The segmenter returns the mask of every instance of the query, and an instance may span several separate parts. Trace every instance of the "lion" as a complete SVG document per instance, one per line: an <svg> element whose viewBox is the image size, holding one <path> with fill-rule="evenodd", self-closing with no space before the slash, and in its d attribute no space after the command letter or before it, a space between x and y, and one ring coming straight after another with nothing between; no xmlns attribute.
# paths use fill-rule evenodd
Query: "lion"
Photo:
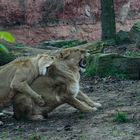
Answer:
<svg viewBox="0 0 140 140"><path fill-rule="evenodd" d="M85 70L86 62L86 58L89 54L86 50L77 48L68 48L70 49L65 49L60 51L56 56L56 58L54 62L48 69L48 75L46 76L40 76L36 79L35 79L31 85L31 88L35 91L42 96L46 104L42 107L35 103L28 95L17 93L15 97L14 98L13 103L14 117L18 120L22 119L35 120L44 120L48 113L49 113L59 106L66 103L79 110L83 112L92 112L96 111L98 107L101 107L101 104L93 101L85 94L80 90L79 79L80 81L80 71L84 71Z"/></svg>
<svg viewBox="0 0 140 140"><path fill-rule="evenodd" d="M7 64L3 66L1 70L0 71L0 108L2 108L10 105L12 101L12 99L16 93L17 92L19 92L27 95L33 99L38 105L43 106L45 103L41 95L39 94L30 87L30 85L34 79L38 77L40 75L45 75L47 71L47 69L53 62L55 58L52 56L47 55L49 54L38 54L37 56L31 57L26 57L18 58Z"/></svg>

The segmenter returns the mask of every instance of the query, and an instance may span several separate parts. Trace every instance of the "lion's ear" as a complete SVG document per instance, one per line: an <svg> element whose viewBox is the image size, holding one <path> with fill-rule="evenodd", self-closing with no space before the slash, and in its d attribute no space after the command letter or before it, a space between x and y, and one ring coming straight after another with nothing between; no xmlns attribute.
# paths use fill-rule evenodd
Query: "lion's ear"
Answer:
<svg viewBox="0 0 140 140"><path fill-rule="evenodd" d="M60 53L60 57L63 59L67 59L69 56L70 55L70 51L65 51Z"/></svg>
<svg viewBox="0 0 140 140"><path fill-rule="evenodd" d="M39 59L42 57L41 54L38 54L37 57Z"/></svg>

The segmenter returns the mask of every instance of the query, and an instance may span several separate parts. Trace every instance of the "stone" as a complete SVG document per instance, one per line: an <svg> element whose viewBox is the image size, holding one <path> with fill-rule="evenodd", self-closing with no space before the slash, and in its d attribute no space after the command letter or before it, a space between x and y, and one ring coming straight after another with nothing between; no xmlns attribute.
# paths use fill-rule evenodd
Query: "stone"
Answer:
<svg viewBox="0 0 140 140"><path fill-rule="evenodd" d="M120 30L116 35L116 40L118 44L125 43L131 42L130 41L129 36L129 32L124 31Z"/></svg>
<svg viewBox="0 0 140 140"><path fill-rule="evenodd" d="M140 21L139 21L135 23L132 27L129 34L129 39L130 37L131 42L138 43L136 42L140 41Z"/></svg>
<svg viewBox="0 0 140 140"><path fill-rule="evenodd" d="M68 124L68 126L67 124L64 128L65 131L71 131L72 130L72 126Z"/></svg>
<svg viewBox="0 0 140 140"><path fill-rule="evenodd" d="M86 74L90 76L92 75L107 76L113 76L121 78L135 79L139 79L140 77L140 57L136 57L120 55L116 53L111 53L107 54L97 53L99 54L95 54L91 55L88 61L88 65L86 70Z"/></svg>

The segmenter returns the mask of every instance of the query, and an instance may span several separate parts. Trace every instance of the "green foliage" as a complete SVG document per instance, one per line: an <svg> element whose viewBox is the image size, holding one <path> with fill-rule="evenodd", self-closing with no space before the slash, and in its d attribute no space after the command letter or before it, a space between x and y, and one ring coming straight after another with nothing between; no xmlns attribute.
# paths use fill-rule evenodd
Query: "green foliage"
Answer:
<svg viewBox="0 0 140 140"><path fill-rule="evenodd" d="M113 121L114 119L114 122L120 123L124 123L128 122L128 114L123 112L117 112L115 115Z"/></svg>
<svg viewBox="0 0 140 140"><path fill-rule="evenodd" d="M15 38L8 32L0 32L0 39L2 39L10 43L14 43L15 42Z"/></svg>
<svg viewBox="0 0 140 140"><path fill-rule="evenodd" d="M9 53L9 50L2 44L0 44L0 53L5 52L5 53Z"/></svg>
<svg viewBox="0 0 140 140"><path fill-rule="evenodd" d="M8 54L4 52L0 52L0 66L1 66L8 63L16 58L15 57L13 54L9 53Z"/></svg>
<svg viewBox="0 0 140 140"><path fill-rule="evenodd" d="M44 140L46 139L42 136L38 134L32 134L29 138L29 140Z"/></svg>
<svg viewBox="0 0 140 140"><path fill-rule="evenodd" d="M0 40L2 40L6 41L10 43L15 43L15 38L8 32L2 32L4 31L0 32ZM1 52L8 53L9 53L8 49L3 45L5 44L0 43L0 54Z"/></svg>
<svg viewBox="0 0 140 140"><path fill-rule="evenodd" d="M85 117L85 113L81 112L80 111L79 118L80 119L84 119Z"/></svg>
<svg viewBox="0 0 140 140"><path fill-rule="evenodd" d="M51 41L49 41L42 44L46 46L51 46L59 48L68 48L73 47L87 43L87 41L73 40L65 40L67 41L61 40L63 41L53 41L55 42Z"/></svg>

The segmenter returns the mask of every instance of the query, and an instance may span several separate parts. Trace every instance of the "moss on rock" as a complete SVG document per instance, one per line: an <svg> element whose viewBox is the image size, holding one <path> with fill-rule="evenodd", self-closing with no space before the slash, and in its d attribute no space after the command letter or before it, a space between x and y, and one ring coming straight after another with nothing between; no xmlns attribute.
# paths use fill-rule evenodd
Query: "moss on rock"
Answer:
<svg viewBox="0 0 140 140"><path fill-rule="evenodd" d="M140 73L139 74L140 66L140 57L131 57L120 55L116 53L112 53L110 54L95 54L91 55L89 59L87 68L85 74L89 76L99 75L100 76L115 76L121 78L139 79Z"/></svg>

